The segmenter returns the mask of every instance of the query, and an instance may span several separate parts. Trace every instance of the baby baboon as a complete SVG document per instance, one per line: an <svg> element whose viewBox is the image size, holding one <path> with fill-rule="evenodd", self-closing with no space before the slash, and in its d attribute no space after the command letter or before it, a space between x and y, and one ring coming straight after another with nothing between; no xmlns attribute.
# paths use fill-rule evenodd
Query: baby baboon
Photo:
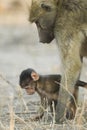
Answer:
<svg viewBox="0 0 87 130"><path fill-rule="evenodd" d="M49 43L55 38L58 45L58 47L60 51L61 59L63 67L62 75L61 84L63 87L60 88L60 91L59 98L61 102L62 103L63 103L66 108L66 113L68 108L69 115L72 114L70 108L73 99L73 107L75 104L74 100L75 101L77 102L78 89L76 92L76 96L74 98L73 95L74 87L76 82L79 78L82 66L82 60L84 56L87 56L87 0L32 0L32 4L31 5L29 21L36 24L37 27L40 40L40 42L47 43ZM58 115L57 117L59 121L60 117L65 115L64 113L65 109L61 109L61 103L58 109ZM70 96L71 95L72 95L68 104L69 105L66 104ZM69 118L72 116L68 117L68 116L66 117ZM67 89L68 91L68 92L66 91Z"/></svg>
<svg viewBox="0 0 87 130"><path fill-rule="evenodd" d="M28 94L31 95L35 93L36 91L39 95L41 100L41 105L42 105L39 110L39 115L34 118L34 120L38 120L38 119L42 118L42 117L44 113L44 109L46 109L49 104L52 113L53 115L53 109L52 102L54 102L54 108L56 113L56 106L57 104L60 86L61 75L39 75L34 69L28 68L30 69L27 69L21 72L20 76L19 83L21 87L21 88L25 89ZM76 84L76 86L80 86L86 88L87 88L87 83L86 83L82 81L78 80ZM77 88L75 88L74 92L76 92Z"/></svg>

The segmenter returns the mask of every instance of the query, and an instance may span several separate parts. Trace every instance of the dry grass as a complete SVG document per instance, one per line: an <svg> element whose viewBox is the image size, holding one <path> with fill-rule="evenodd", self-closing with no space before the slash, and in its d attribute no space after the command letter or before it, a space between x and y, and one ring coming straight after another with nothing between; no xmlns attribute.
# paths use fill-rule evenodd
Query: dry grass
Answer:
<svg viewBox="0 0 87 130"><path fill-rule="evenodd" d="M55 112L53 118L48 110L49 109L45 110L45 114L43 118L39 121L35 122L30 120L30 116L31 117L36 114L36 110L35 112L36 106L37 108L39 104L34 104L34 102L29 102L29 104L26 104L26 100L23 97L22 91L21 90L19 86L18 86L16 91L17 93L17 97L12 96L14 95L8 96L9 100L9 102L4 106L0 106L1 113L0 114L1 115L0 122L0 130L59 130L57 129L62 130L87 130L87 98L85 95L84 100L82 105L77 107L77 111L74 120L64 120L66 121L62 124L55 124ZM0 78L2 78L2 80L12 87L14 87L14 85L9 81L1 75L0 74ZM19 104L15 104L17 105L15 106L14 102L17 102L18 100ZM30 107L31 109L33 104L33 112L32 109L30 111ZM46 119L49 119L49 116L51 120L50 121ZM7 110L6 111L3 109L7 108ZM20 107L18 111L18 109L20 103ZM2 112L3 110L3 114Z"/></svg>

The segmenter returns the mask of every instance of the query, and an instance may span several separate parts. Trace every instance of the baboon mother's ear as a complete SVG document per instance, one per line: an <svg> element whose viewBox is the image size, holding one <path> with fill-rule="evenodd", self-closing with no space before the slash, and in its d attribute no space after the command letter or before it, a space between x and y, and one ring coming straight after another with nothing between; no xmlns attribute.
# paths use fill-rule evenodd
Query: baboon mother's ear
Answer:
<svg viewBox="0 0 87 130"><path fill-rule="evenodd" d="M31 74L32 79L35 81L39 80L39 74L37 74L37 73L33 71Z"/></svg>

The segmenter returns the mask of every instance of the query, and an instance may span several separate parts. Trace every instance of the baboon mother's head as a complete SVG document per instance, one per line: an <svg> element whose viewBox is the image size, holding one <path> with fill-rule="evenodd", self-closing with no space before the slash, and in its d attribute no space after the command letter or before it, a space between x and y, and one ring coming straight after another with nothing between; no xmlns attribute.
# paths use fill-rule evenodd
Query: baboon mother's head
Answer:
<svg viewBox="0 0 87 130"><path fill-rule="evenodd" d="M32 24L34 22L36 24L38 31L40 42L45 43L50 43L54 38L54 30L55 22L57 11L57 1L59 0L32 0L31 8L30 9L30 13L29 20Z"/></svg>

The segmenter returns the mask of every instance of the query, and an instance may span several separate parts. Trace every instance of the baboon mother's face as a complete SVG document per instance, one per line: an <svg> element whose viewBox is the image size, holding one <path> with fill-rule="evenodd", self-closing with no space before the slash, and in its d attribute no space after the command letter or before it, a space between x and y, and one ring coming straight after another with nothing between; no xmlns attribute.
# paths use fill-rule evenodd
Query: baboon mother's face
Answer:
<svg viewBox="0 0 87 130"><path fill-rule="evenodd" d="M40 42L45 43L50 43L54 38L54 28L56 16L57 11L57 7L56 0L33 0L32 3L30 11L30 14L29 21L33 23L34 22L36 24L38 31Z"/></svg>

